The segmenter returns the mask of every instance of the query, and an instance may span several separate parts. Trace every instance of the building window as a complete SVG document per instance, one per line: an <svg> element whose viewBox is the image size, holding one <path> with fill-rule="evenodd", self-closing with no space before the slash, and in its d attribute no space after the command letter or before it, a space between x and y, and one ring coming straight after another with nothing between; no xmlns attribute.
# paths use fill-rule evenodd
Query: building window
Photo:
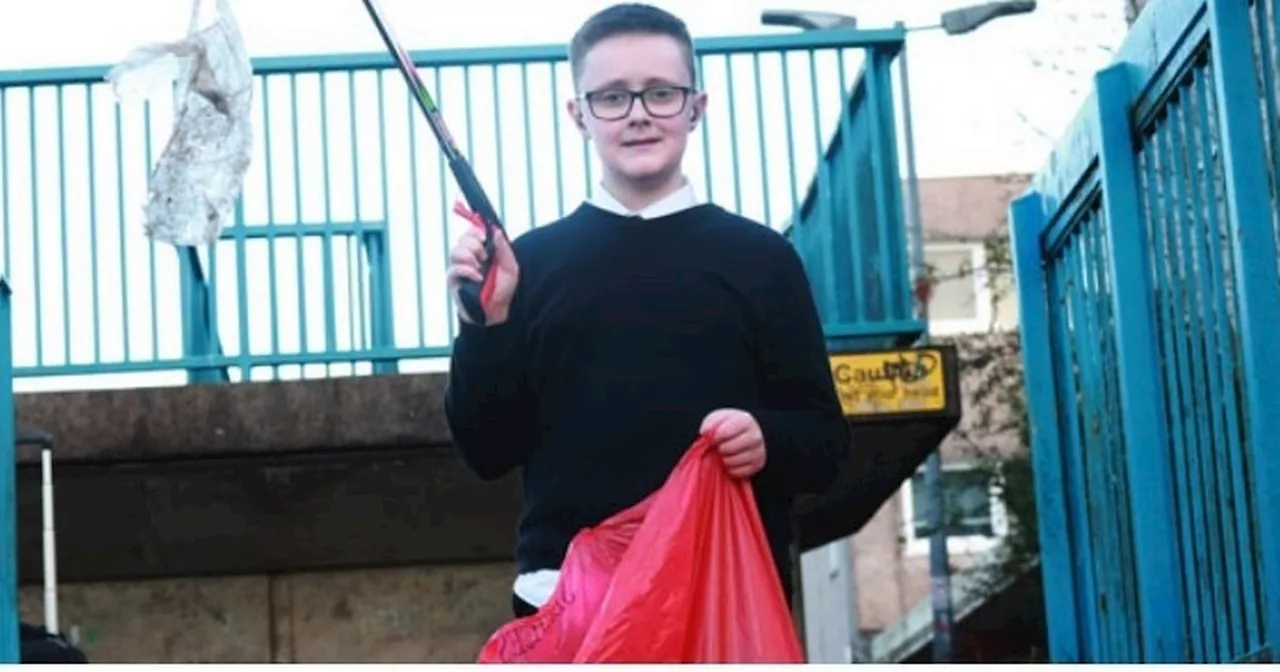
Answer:
<svg viewBox="0 0 1280 672"><path fill-rule="evenodd" d="M980 553L991 550L1007 533L1007 519L1003 503L991 481L989 472L967 464L948 463L942 467L942 485L945 499L944 522L948 535L948 551L955 554ZM925 485L925 474L923 468L905 483L902 494L905 527L904 534L906 553L910 555L928 555L932 530L929 517L929 493Z"/></svg>
<svg viewBox="0 0 1280 672"><path fill-rule="evenodd" d="M945 243L926 243L924 247L924 260L936 280L928 308L929 332L936 335L953 335L987 332L992 324L992 291L986 271L985 245L981 242L949 242Z"/></svg>

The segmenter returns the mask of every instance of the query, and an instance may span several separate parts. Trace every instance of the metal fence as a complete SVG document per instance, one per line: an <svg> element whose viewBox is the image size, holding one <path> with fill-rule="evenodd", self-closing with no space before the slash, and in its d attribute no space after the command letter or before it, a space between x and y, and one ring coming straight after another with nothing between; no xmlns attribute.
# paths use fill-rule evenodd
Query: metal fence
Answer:
<svg viewBox="0 0 1280 672"><path fill-rule="evenodd" d="M117 104L100 68L0 72L0 264L22 291L15 298L15 359L20 383L64 388L323 376L442 368L455 330L443 277L447 248L461 223L450 213L455 186L388 56L377 54L255 60L255 153L235 225L213 247L176 250L145 239L140 220L148 170L164 144L174 115L168 91L144 103ZM902 125L892 62L904 43L900 28L700 40L696 56L712 106L690 149L687 167L698 191L726 207L789 233L804 256L832 339L872 347L922 332L909 292L912 242L903 222L898 156ZM413 57L514 235L564 214L583 198L600 174L592 153L562 112L573 86L562 46L414 52Z"/></svg>
<svg viewBox="0 0 1280 672"><path fill-rule="evenodd" d="M1093 95L1029 192L1011 206L1028 393L1052 659L1059 661L1228 661L1273 659L1280 632L1280 399L1273 372L1280 370L1280 275L1277 271L1277 18L1274 0L1157 0L1149 5L1110 66L1097 74Z"/></svg>

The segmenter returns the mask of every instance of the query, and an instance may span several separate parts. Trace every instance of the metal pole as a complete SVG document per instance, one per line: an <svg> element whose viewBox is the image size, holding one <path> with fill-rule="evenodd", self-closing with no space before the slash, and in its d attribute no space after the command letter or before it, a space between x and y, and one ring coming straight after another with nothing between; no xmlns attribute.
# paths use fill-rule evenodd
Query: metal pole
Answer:
<svg viewBox="0 0 1280 672"><path fill-rule="evenodd" d="M925 481L929 504L927 515L933 532L930 541L930 590L933 630L933 662L949 662L952 658L953 607L951 597L951 584L945 520L945 502L941 479L940 447L927 457ZM914 234L912 254L916 269L923 269L923 227L915 159L907 55L907 47L905 42L899 56L899 62L904 114L904 146L907 171L907 188L911 224ZM929 337L927 329L921 343L928 345ZM922 307L927 322L927 304Z"/></svg>
<svg viewBox="0 0 1280 672"><path fill-rule="evenodd" d="M7 281L0 276L0 665L20 663L17 587L16 469L15 420L12 394L12 369L10 291Z"/></svg>
<svg viewBox="0 0 1280 672"><path fill-rule="evenodd" d="M952 658L952 636L953 614L949 560L947 549L947 538L944 522L944 499L941 478L941 458L936 450L928 458L926 470L926 488L929 493L929 517L933 530L930 542L930 582L934 632L933 643L933 662L949 662Z"/></svg>
<svg viewBox="0 0 1280 672"><path fill-rule="evenodd" d="M44 593L45 627L47 632L55 635L59 633L57 593L56 533L54 519L54 498L52 475L52 449L46 446L41 451L42 477L42 517Z"/></svg>

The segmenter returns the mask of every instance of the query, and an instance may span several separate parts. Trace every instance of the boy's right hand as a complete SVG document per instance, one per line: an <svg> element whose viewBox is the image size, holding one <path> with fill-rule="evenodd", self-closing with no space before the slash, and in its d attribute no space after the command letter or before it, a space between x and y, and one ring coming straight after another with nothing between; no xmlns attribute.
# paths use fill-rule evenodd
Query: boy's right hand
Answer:
<svg viewBox="0 0 1280 672"><path fill-rule="evenodd" d="M489 326L501 324L508 320L510 304L518 282L519 268L510 244L501 230L494 230L494 258L490 271L495 276L492 296L486 308L485 323ZM469 324L477 323L466 312L457 298L457 288L460 280L466 278L482 284L484 280L479 269L484 257L483 242L484 234L480 227L469 224L456 241L450 253L450 264L446 272L447 284L454 297L460 319Z"/></svg>

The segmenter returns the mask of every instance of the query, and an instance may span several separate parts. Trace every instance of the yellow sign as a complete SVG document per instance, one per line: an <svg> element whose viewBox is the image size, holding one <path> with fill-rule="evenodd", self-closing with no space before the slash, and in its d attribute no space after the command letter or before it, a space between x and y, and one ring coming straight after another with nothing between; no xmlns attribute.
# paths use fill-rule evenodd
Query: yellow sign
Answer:
<svg viewBox="0 0 1280 672"><path fill-rule="evenodd" d="M924 348L885 352L830 355L830 364L843 411L846 416L855 416L940 411L945 410L947 402L943 366L942 351Z"/></svg>

